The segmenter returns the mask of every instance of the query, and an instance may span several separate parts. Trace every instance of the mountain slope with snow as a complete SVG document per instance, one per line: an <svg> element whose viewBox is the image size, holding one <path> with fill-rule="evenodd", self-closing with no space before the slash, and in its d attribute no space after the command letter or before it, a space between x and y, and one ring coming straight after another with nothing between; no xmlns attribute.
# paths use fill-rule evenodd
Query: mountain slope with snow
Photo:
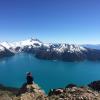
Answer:
<svg viewBox="0 0 100 100"><path fill-rule="evenodd" d="M42 42L41 42L37 39L27 39L27 40L15 42L10 43L8 42L4 42L0 43L1 45L10 50L14 52L19 52L20 51L21 52L24 48L28 46L28 48L35 47L33 48L37 47L36 48L40 46L41 46Z"/></svg>
<svg viewBox="0 0 100 100"><path fill-rule="evenodd" d="M0 45L0 58L4 57L13 56L14 54L14 53L4 47L5 46Z"/></svg>
<svg viewBox="0 0 100 100"><path fill-rule="evenodd" d="M83 47L77 45L71 44L51 44L46 48L44 49L45 46L40 49L36 54L36 57L42 59L56 60L71 61L80 61L85 59L87 51L88 50Z"/></svg>
<svg viewBox="0 0 100 100"><path fill-rule="evenodd" d="M81 46L74 44L70 44L60 43L62 44L58 43L57 44L49 43L44 43L40 41L37 39L31 39L33 38L22 41L9 43L10 42L4 42L0 43L1 47L0 48L0 52L5 51L5 49L9 51L11 53L18 53L22 52L35 54L35 58L36 57L40 59L56 60L71 61L80 61L88 59L89 60L100 60L100 50L93 49L84 47L85 46Z"/></svg>

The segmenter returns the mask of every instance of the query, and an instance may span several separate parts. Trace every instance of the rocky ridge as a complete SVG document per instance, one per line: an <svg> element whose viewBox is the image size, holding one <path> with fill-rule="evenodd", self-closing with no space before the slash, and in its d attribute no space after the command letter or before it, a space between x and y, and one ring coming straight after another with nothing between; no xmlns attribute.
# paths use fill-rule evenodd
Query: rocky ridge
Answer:
<svg viewBox="0 0 100 100"><path fill-rule="evenodd" d="M25 83L20 89L12 88L5 87L1 85L0 86L0 100L100 100L100 81L95 81L91 83L87 86L83 87L77 87L76 85L72 84L67 85L65 88L51 89L48 94L47 96L44 91L36 84L34 84L34 88L33 90L29 92L30 91L27 91Z"/></svg>
<svg viewBox="0 0 100 100"><path fill-rule="evenodd" d="M34 90L29 91L26 89L26 85L24 84L20 89L8 87L6 87L2 85L0 85L0 100L48 100L46 95L44 91L36 84L34 84Z"/></svg>
<svg viewBox="0 0 100 100"><path fill-rule="evenodd" d="M61 89L57 89L54 91L52 91L54 92L50 94L53 94L49 96L49 100L100 100L100 93L96 91L91 90L89 87L71 87L69 88Z"/></svg>

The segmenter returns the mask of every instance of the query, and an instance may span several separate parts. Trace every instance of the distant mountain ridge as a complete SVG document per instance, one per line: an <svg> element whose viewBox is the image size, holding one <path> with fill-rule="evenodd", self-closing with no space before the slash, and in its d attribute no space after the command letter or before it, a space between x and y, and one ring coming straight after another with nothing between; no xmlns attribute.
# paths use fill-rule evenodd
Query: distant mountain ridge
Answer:
<svg viewBox="0 0 100 100"><path fill-rule="evenodd" d="M30 38L32 39L28 39L23 41L8 43L10 42L4 42L0 43L0 55L3 55L3 50L4 52L6 50L8 55L10 53L11 54L12 52L12 56L13 55L17 53L23 52L35 54L35 58L36 57L40 59L55 60L71 61L75 61L90 60L100 60L100 50L96 49L94 49L87 47L74 44L58 43L44 43L37 39L36 39ZM6 56L6 52L5 52L5 55L4 58ZM0 56L1 57L2 57L4 56ZM8 50L9 52L8 54Z"/></svg>
<svg viewBox="0 0 100 100"><path fill-rule="evenodd" d="M93 49L97 49L100 50L100 44L86 44L81 46L89 48Z"/></svg>

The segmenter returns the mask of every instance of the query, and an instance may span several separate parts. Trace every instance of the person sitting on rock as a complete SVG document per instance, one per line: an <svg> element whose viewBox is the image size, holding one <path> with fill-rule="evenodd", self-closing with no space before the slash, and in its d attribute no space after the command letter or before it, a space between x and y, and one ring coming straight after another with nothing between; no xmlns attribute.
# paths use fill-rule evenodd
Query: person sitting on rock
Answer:
<svg viewBox="0 0 100 100"><path fill-rule="evenodd" d="M34 90L34 83L33 85L34 82L33 81L34 79L31 72L28 72L26 77L27 81L27 88L29 92L33 92Z"/></svg>

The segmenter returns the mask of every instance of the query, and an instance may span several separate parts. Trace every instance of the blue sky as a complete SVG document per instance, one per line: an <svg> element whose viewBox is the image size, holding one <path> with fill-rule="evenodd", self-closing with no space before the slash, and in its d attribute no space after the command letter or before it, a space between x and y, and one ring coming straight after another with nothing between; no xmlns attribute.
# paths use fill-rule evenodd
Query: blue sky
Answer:
<svg viewBox="0 0 100 100"><path fill-rule="evenodd" d="M0 41L16 41L26 39L32 37L37 38L44 42L58 42L84 44L100 44L100 0L0 0Z"/></svg>

